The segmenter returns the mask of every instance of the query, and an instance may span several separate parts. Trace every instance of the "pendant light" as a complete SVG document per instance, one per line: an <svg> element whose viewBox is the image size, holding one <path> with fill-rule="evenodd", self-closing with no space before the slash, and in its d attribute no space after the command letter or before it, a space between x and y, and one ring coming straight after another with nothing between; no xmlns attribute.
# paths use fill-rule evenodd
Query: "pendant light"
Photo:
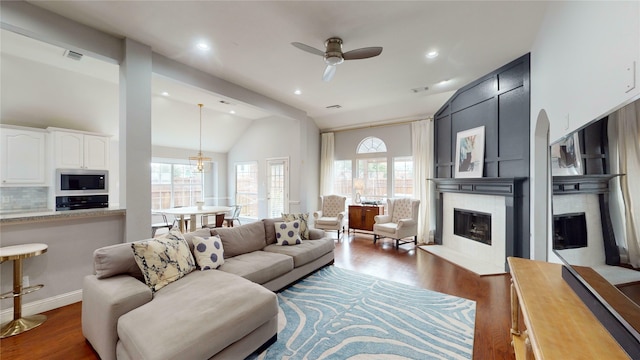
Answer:
<svg viewBox="0 0 640 360"><path fill-rule="evenodd" d="M198 104L200 111L200 130L199 137L200 135L199 142L199 150L197 156L193 156L189 157L190 162L195 160L196 164L196 171L199 172L203 172L204 168L204 162L210 162L212 159L208 157L204 157L202 153L202 110L203 104Z"/></svg>

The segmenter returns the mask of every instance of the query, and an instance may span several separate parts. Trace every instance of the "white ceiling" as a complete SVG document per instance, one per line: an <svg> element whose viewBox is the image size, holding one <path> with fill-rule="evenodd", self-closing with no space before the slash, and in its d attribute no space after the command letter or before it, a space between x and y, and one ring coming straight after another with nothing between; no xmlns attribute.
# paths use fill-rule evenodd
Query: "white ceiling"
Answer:
<svg viewBox="0 0 640 360"><path fill-rule="evenodd" d="M322 130L339 129L422 118L433 115L456 89L528 52L538 32L547 3L539 1L406 1L118 1L29 1L35 5L119 37L129 37L152 47L153 51L306 112ZM91 122L117 123L117 67L94 60L85 65L102 66L103 70L85 70L80 77L88 83L83 91L73 92L75 102L71 107L62 103L65 92L60 89L53 100L45 84L59 77L69 79L69 73L80 70L65 67L58 48L55 61L42 70L42 62L49 63L42 54L31 54L15 45L21 55L12 52L2 32L2 121L28 121L35 124L55 118L60 122L78 122L78 113ZM153 84L153 145L193 148L193 138L198 130L198 102L204 103L203 132L216 134L216 145L203 142L204 150L226 152L251 122L270 116L267 112L219 95L188 87L154 75ZM371 46L382 46L384 50L380 56L371 59L347 61L339 65L334 79L330 82L320 80L325 66L321 57L304 52L290 45L295 40L323 50L325 40L333 36L342 37L344 51ZM52 80L38 83L38 91L46 96L26 96L34 90L35 82L21 85L24 92L9 96L6 91L14 92L14 80L4 69L13 69L14 65L26 73L52 72ZM211 44L211 50L203 53L194 47L199 40ZM229 105L220 105L219 100L231 101L237 109L237 115L228 114ZM424 54L435 49L441 54L436 59L427 59ZM118 134L106 125L101 125L100 131ZM110 105L95 99L96 93L110 101ZM41 51L55 52L55 47L46 44ZM414 93L411 88L428 87L427 91ZM168 98L159 94L165 90L171 93ZM341 105L341 109L326 109L332 105ZM293 94L296 89L302 90L301 96ZM31 56L40 60L24 61ZM78 78L77 89L83 89Z"/></svg>

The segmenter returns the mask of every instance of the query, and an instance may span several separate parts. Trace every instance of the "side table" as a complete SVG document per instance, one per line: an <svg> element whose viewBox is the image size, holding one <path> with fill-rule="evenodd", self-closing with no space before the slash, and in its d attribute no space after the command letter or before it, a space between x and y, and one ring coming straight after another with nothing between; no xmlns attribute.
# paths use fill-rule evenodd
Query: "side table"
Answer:
<svg viewBox="0 0 640 360"><path fill-rule="evenodd" d="M47 244L36 243L29 244L0 247L0 263L10 260L13 261L13 290L0 295L0 299L4 299L13 297L13 320L1 326L0 338L16 335L41 325L46 320L46 316L41 314L22 317L22 296L40 289L45 285L40 284L23 288L22 276L22 260L28 258L40 255L46 252L48 248Z"/></svg>

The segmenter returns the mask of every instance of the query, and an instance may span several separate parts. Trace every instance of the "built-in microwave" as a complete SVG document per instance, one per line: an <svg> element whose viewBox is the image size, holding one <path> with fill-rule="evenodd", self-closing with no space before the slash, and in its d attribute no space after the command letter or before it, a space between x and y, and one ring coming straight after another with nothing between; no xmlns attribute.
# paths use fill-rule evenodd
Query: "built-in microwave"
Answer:
<svg viewBox="0 0 640 360"><path fill-rule="evenodd" d="M106 170L69 169L56 169L56 195L60 196L77 195L93 195L108 194L108 171Z"/></svg>

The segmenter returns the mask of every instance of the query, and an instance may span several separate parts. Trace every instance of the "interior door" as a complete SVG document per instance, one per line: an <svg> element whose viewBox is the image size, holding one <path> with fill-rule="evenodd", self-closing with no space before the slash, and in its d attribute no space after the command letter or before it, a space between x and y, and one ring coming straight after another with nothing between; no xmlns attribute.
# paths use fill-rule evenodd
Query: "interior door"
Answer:
<svg viewBox="0 0 640 360"><path fill-rule="evenodd" d="M282 213L288 213L289 209L289 177L288 158L267 159L267 188L268 218L280 217Z"/></svg>

